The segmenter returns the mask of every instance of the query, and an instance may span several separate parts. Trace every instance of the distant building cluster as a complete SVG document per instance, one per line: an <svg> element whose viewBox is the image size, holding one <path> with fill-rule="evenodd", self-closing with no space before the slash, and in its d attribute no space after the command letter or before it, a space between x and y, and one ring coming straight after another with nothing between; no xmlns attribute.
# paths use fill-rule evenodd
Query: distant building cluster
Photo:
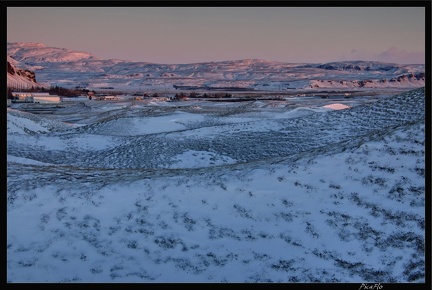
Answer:
<svg viewBox="0 0 432 290"><path fill-rule="evenodd" d="M11 101L13 102L22 103L58 103L62 102L62 98L59 96L55 95L51 95L47 92L12 92L12 96L15 98Z"/></svg>

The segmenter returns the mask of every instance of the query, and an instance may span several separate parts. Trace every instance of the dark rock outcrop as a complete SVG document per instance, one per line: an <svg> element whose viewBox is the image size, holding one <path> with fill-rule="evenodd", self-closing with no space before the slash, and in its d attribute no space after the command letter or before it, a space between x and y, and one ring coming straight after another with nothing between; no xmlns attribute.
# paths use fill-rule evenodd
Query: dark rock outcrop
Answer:
<svg viewBox="0 0 432 290"><path fill-rule="evenodd" d="M36 83L35 73L33 71L27 70L23 70L16 68L8 62L7 63L7 72L12 75L17 75L25 78L31 81Z"/></svg>

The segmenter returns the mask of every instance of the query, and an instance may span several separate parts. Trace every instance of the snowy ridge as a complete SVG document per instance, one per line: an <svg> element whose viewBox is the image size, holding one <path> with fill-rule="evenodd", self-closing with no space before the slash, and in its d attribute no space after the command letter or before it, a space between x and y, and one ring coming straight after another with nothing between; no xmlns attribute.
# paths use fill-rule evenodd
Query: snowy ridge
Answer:
<svg viewBox="0 0 432 290"><path fill-rule="evenodd" d="M28 88L42 86L36 82L34 71L26 70L19 69L20 63L8 56L7 59L7 86L15 88Z"/></svg>
<svg viewBox="0 0 432 290"><path fill-rule="evenodd" d="M73 88L77 86L92 89L111 87L117 90L171 90L246 90L269 91L284 91L323 88L352 89L360 87L371 88L414 88L424 86L424 65L404 65L375 62L358 61L321 64L296 64L254 59L186 64L156 64L144 62L136 62L120 60L102 60L84 52L77 52L62 48L47 47L41 44L7 43L8 55L30 69L37 69L38 77L43 83L52 86L56 85Z"/></svg>
<svg viewBox="0 0 432 290"><path fill-rule="evenodd" d="M8 43L8 55L13 55L12 58L20 61L24 61L30 59L34 62L69 62L87 60L85 59L93 58L89 53L81 52L74 51L63 48L59 48L47 47L43 44L39 43Z"/></svg>
<svg viewBox="0 0 432 290"><path fill-rule="evenodd" d="M7 108L7 135L16 133L29 134L43 133L55 130L55 131L68 130L75 126L71 124L66 124L63 122L52 120L48 118L25 112L9 108Z"/></svg>
<svg viewBox="0 0 432 290"><path fill-rule="evenodd" d="M202 104L201 109L149 107L137 108L116 108L109 111L85 110L82 114L82 126L31 135L20 132L8 135L7 218L7 282L281 282L420 283L425 281L425 254L424 88L378 100L371 104L352 107L332 106L301 113L291 112L289 108L274 108L274 117L261 107L240 105L231 108L207 107ZM37 132L29 114L18 114L8 109L8 127L19 119L33 132ZM164 123L162 132L155 132L154 123ZM68 116L52 115L50 120L63 120ZM101 118L89 117L88 112L104 114Z"/></svg>

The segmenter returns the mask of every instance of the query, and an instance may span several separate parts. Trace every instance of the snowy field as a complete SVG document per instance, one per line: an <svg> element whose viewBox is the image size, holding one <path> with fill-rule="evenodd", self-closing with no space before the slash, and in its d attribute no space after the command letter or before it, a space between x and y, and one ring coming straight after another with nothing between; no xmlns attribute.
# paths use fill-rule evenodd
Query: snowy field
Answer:
<svg viewBox="0 0 432 290"><path fill-rule="evenodd" d="M406 282L425 283L425 94L422 88L368 102L345 101L321 103L309 106L294 106L288 102L258 101L231 103L193 102L159 103L102 102L92 101L69 102L52 114L34 114L22 111L23 107L7 108L7 282L332 282L367 283Z"/></svg>

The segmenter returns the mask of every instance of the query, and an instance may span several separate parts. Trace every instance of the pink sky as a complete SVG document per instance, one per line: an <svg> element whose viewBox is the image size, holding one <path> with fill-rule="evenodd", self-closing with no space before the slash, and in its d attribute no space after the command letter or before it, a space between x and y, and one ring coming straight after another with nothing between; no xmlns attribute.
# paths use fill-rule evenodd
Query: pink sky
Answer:
<svg viewBox="0 0 432 290"><path fill-rule="evenodd" d="M425 63L425 7L356 7L350 8L320 7L303 8L291 7L94 7L67 7L63 8L49 7L7 7L7 42L40 42L46 45L88 52L100 58L111 58L159 63L187 63L254 58L272 61L295 62L325 62L343 60L374 60L399 63Z"/></svg>

